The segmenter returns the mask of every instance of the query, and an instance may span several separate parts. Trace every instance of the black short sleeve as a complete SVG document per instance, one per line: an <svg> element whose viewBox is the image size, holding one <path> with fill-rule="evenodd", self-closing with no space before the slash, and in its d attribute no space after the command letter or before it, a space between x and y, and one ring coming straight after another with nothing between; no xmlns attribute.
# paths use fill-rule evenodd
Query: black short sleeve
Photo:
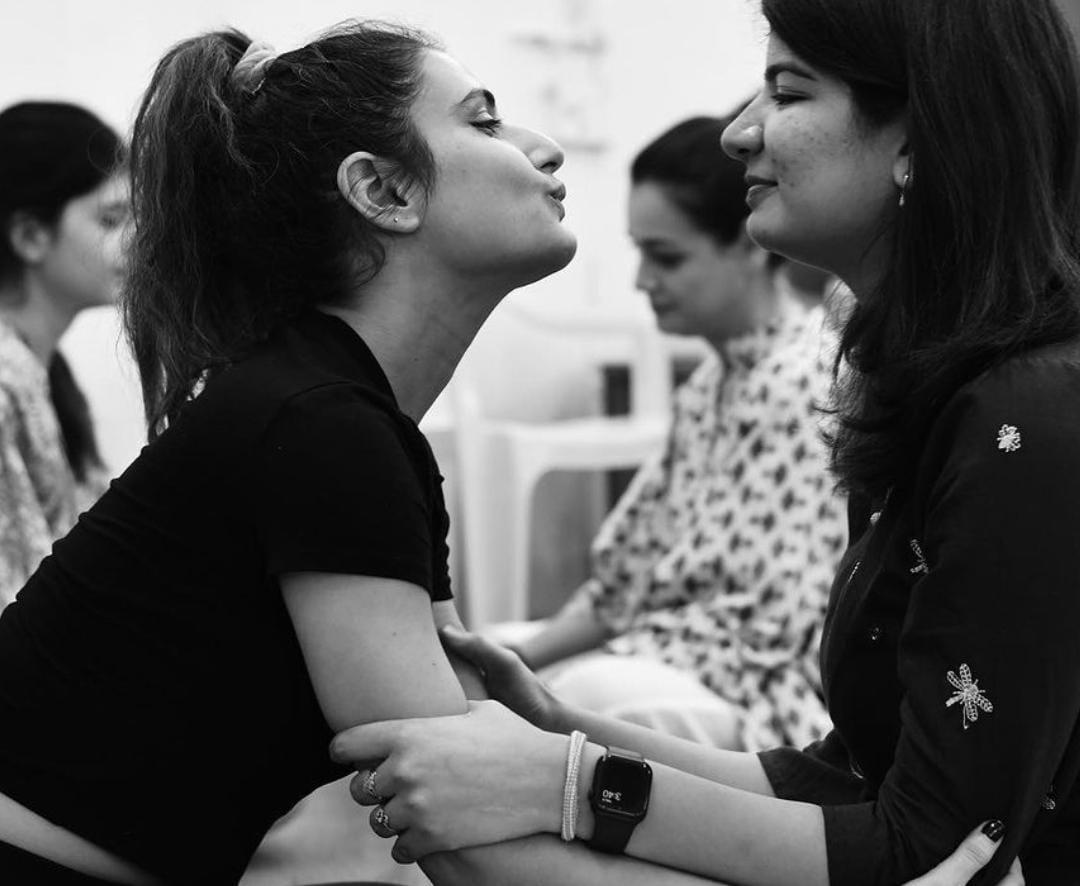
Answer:
<svg viewBox="0 0 1080 886"><path fill-rule="evenodd" d="M298 571L315 571L377 576L412 582L432 592L436 584L432 556L440 542L432 536L435 523L432 471L399 418L361 387L335 383L295 395L282 407L259 444L253 468L255 523L269 575Z"/></svg>

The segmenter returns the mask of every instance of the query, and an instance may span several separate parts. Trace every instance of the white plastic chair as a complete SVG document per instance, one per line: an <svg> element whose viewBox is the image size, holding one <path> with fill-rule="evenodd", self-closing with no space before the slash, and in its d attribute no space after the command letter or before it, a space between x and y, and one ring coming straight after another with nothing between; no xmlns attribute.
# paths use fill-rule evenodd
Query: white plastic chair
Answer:
<svg viewBox="0 0 1080 886"><path fill-rule="evenodd" d="M464 547L464 618L473 630L495 622L528 618L528 588L533 496L538 483L545 473L558 470L601 471L636 467L661 449L669 422L671 371L664 344L651 316L596 310L543 313L505 304L498 310L512 316L525 334L557 335L561 341L573 337L576 353L585 354L598 373L604 365L625 365L631 368L631 412L625 416L600 416L535 422L503 419L487 414L481 391L481 374L507 371L507 367L484 366L483 360L463 363L451 384L455 432L460 527L458 537ZM523 389L522 399L531 395Z"/></svg>

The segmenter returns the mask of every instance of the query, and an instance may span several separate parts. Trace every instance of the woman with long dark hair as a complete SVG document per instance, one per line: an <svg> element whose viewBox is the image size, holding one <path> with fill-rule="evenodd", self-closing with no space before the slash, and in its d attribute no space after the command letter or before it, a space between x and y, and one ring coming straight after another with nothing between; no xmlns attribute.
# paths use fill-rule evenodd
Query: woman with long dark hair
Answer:
<svg viewBox="0 0 1080 886"><path fill-rule="evenodd" d="M749 233L761 246L839 274L857 298L843 335L835 408L841 425L832 442L837 478L851 495L851 545L833 586L822 645L822 680L835 731L804 751L783 748L754 755L708 751L572 709L547 694L510 653L460 635L450 644L482 665L493 693L546 730L574 733L568 755L566 737L538 730L490 702L466 718L364 727L337 740L337 759L386 760L354 781L354 791L400 834L397 856L521 835L523 824L558 832L582 835L602 849L741 884L896 884L938 862L975 821L990 819L1003 845L978 882L995 883L1018 854L1028 883L1063 886L1080 880L1080 595L1075 591L1080 559L1080 240L1080 104L1075 49L1053 0L762 0L771 27L764 89L725 132L724 147L746 164ZM615 883L617 874L574 879L571 866L560 882ZM515 819L497 813L508 806L525 808ZM653 761L651 783L639 753Z"/></svg>
<svg viewBox="0 0 1080 886"><path fill-rule="evenodd" d="M0 607L9 602L58 539L74 524L76 517L104 491L107 479L98 451L88 404L57 344L77 314L85 308L112 303L119 292L122 269L122 237L128 215L128 185L123 165L124 147L118 135L94 114L76 105L59 102L23 102L0 111L0 355Z"/></svg>
<svg viewBox="0 0 1080 886"><path fill-rule="evenodd" d="M350 23L281 55L232 30L184 40L161 59L136 117L131 150L134 230L123 310L144 386L151 443L34 573L0 620L0 872L7 883L235 884L266 829L306 794L346 773L326 753L333 732L369 719L465 711L463 688L437 640L436 625L455 622L447 568L446 517L435 460L417 425L485 318L507 292L565 266L577 244L562 222L561 150L540 133L499 120L492 93L421 33L374 23Z"/></svg>

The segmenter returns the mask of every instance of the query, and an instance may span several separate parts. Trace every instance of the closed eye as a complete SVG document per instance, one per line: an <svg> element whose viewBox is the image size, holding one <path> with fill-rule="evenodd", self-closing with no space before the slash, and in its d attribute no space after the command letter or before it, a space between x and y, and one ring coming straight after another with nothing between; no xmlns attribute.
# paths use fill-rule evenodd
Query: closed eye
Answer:
<svg viewBox="0 0 1080 886"><path fill-rule="evenodd" d="M489 118L487 119L473 121L471 125L491 135L495 135L499 131L502 126L502 120L498 118Z"/></svg>
<svg viewBox="0 0 1080 886"><path fill-rule="evenodd" d="M774 92L771 96L772 101L777 105L782 106L788 105L800 100L804 96L790 93L778 92Z"/></svg>

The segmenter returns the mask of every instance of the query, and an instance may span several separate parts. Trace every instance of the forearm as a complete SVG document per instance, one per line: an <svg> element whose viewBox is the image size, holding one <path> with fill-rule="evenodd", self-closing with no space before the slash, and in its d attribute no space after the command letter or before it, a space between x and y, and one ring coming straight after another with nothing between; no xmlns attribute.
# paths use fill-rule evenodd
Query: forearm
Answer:
<svg viewBox="0 0 1080 886"><path fill-rule="evenodd" d="M711 879L760 886L828 886L824 825L820 808L810 804L792 802L734 789L649 760L654 771L648 814L635 829L625 852L641 860L677 868ZM590 742L582 759L577 835L585 841L592 836L595 820L587 797L596 764L604 749Z"/></svg>
<svg viewBox="0 0 1080 886"><path fill-rule="evenodd" d="M749 753L722 750L672 736L658 731L575 707L559 705L559 723L553 725L556 731L567 733L575 729L584 732L592 742L603 745L614 745L634 750L648 759L701 778L747 792L773 797L774 793L757 756Z"/></svg>
<svg viewBox="0 0 1080 886"><path fill-rule="evenodd" d="M579 591L549 622L541 631L516 645L526 663L535 670L576 654L594 649L603 643L610 635L608 628L597 619L590 598Z"/></svg>
<svg viewBox="0 0 1080 886"><path fill-rule="evenodd" d="M604 855L590 851L581 843L566 844L551 834L432 855L420 861L421 868L436 886L507 886L550 886L557 883L561 886L691 886L718 886L718 882L629 857Z"/></svg>

